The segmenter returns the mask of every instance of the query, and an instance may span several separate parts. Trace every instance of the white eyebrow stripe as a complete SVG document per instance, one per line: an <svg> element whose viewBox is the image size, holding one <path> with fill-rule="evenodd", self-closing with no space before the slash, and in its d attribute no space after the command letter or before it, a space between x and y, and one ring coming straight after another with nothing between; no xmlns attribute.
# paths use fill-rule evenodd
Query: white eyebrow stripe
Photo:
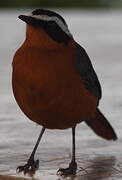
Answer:
<svg viewBox="0 0 122 180"><path fill-rule="evenodd" d="M63 21L58 18L59 17L53 16L51 16L51 17L47 15L36 15L30 14L29 16L39 20L50 21L55 21L60 28L68 35L71 37L72 37L72 36L69 30L67 25L62 22Z"/></svg>

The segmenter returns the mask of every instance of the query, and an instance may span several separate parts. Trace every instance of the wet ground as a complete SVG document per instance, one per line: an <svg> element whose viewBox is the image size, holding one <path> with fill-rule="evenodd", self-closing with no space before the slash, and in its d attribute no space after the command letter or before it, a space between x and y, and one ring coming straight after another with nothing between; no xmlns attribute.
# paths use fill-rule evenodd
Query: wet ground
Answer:
<svg viewBox="0 0 122 180"><path fill-rule="evenodd" d="M76 140L77 148L76 154L78 165L78 173L76 177L70 178L77 180L120 180L122 177L122 104L122 37L122 13L118 11L85 11L81 10L75 11L64 11L60 10L59 12L65 17L69 25L69 27L74 37L87 51L90 57L101 82L103 90L103 97L100 103L100 108L109 120L115 129L118 135L118 141L114 142L108 142L98 137L83 123L77 126ZM41 128L26 118L17 105L12 94L11 83L11 70L12 72L11 64L14 53L23 41L25 32L25 25L16 17L22 13L29 12L29 10L0 10L0 90L0 174L9 175L16 175L16 167L25 163L29 156L39 134ZM59 131L60 130L47 130L44 135L37 152L36 156L40 161L40 168L35 177L41 180L56 180L60 179L56 174L57 169L61 167L66 167L70 161L71 153L71 129Z"/></svg>

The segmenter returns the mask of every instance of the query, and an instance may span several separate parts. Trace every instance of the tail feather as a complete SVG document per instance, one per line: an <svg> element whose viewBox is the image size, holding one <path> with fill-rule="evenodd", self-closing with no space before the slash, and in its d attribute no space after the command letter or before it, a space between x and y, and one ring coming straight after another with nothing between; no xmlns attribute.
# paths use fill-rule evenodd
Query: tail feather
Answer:
<svg viewBox="0 0 122 180"><path fill-rule="evenodd" d="M114 130L108 121L100 111L101 110L97 109L96 116L97 117L93 120L89 121L85 121L88 126L99 136L105 139L110 140L117 140L117 136Z"/></svg>

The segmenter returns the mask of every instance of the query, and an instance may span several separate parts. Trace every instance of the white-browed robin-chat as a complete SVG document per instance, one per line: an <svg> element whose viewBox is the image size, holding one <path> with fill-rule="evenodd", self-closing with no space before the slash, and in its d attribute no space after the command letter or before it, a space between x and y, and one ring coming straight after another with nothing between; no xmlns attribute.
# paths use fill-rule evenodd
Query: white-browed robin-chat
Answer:
<svg viewBox="0 0 122 180"><path fill-rule="evenodd" d="M100 111L98 107L101 96L101 86L88 55L84 49L74 39L64 19L58 14L49 10L37 9L28 15L20 15L19 18L27 24L26 37L24 42L15 54L13 61L13 69L12 80L14 96L21 109L29 119L37 123L43 127L33 151L27 163L23 166L18 166L17 171L27 173L31 176L33 176L39 165L39 160L34 161L34 156L41 138L46 128L51 129L61 129L72 128L72 158L68 168L62 168L58 170L58 174L65 176L71 174L76 175L77 165L75 158L75 129L77 124L83 121L99 136L108 140L116 140L117 137L112 127L104 116Z"/></svg>

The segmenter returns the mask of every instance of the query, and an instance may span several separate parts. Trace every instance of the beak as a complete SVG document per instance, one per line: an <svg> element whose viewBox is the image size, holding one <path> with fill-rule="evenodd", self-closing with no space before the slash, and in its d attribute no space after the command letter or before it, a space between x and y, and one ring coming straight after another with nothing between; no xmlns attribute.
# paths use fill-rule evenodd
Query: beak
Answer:
<svg viewBox="0 0 122 180"><path fill-rule="evenodd" d="M33 20L35 20L31 17L26 15L20 15L17 17L26 23L29 24L33 24Z"/></svg>
<svg viewBox="0 0 122 180"><path fill-rule="evenodd" d="M33 17L26 15L20 15L17 17L26 23L32 25L36 27L42 27L43 24L44 26L44 22L40 20L36 19Z"/></svg>

